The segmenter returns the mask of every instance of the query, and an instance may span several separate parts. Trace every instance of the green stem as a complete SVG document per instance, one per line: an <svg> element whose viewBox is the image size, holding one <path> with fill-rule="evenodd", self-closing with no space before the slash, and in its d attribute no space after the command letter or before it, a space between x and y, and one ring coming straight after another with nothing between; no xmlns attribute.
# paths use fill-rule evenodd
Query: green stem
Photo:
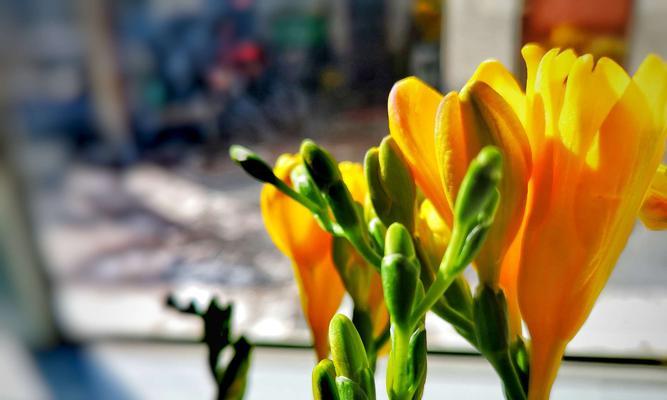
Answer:
<svg viewBox="0 0 667 400"><path fill-rule="evenodd" d="M274 184L275 187L289 197L301 204L315 214L320 214L322 208L314 202L309 199L296 191L284 182L281 180L277 180Z"/></svg>
<svg viewBox="0 0 667 400"><path fill-rule="evenodd" d="M490 354L487 358L493 366L503 383L506 397L510 400L526 400L526 395L523 386L512 361L508 351L505 351L492 356Z"/></svg>
<svg viewBox="0 0 667 400"><path fill-rule="evenodd" d="M381 265L382 261L382 257L372 248L368 242L358 234L354 232L346 232L344 235L353 246L364 259L375 268L377 272L380 272Z"/></svg>
<svg viewBox="0 0 667 400"><path fill-rule="evenodd" d="M412 315L411 320L414 325L431 309L442 296L445 290L449 287L456 277L457 272L455 263L458 255L465 240L459 229L455 226L453 230L451 240L446 250L438 270L434 281L427 291L423 299L415 309Z"/></svg>
<svg viewBox="0 0 667 400"><path fill-rule="evenodd" d="M473 347L477 347L474 324L470 317L466 315L466 311L451 305L446 301L445 302L442 298L430 308L436 315L453 326ZM424 287L428 288L432 285L435 278L435 273L434 268L428 256L423 248L421 241L415 240L415 246L418 257L418 261L421 266L421 279Z"/></svg>
<svg viewBox="0 0 667 400"><path fill-rule="evenodd" d="M475 334L475 327L472 321L457 310L440 302L434 305L431 310L438 316L452 325L460 335L464 337L473 347L477 348L477 342Z"/></svg>
<svg viewBox="0 0 667 400"><path fill-rule="evenodd" d="M393 377L393 383L389 394L390 400L409 400L409 389L410 383L408 380L408 350L410 337L409 332L404 329L394 325L392 345L392 355L393 361L391 365Z"/></svg>

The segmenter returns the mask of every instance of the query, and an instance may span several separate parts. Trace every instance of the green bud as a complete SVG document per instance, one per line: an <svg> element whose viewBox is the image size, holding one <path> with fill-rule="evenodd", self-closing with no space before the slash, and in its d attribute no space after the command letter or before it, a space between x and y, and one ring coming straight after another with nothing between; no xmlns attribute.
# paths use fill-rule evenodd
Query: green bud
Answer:
<svg viewBox="0 0 667 400"><path fill-rule="evenodd" d="M237 145L232 145L229 150L230 158L237 164L247 173L254 178L262 182L273 184L278 180L270 166L255 153L245 147Z"/></svg>
<svg viewBox="0 0 667 400"><path fill-rule="evenodd" d="M336 378L336 383L341 400L370 400L368 396L364 392L362 388L359 384L352 380L344 376L340 376Z"/></svg>
<svg viewBox="0 0 667 400"><path fill-rule="evenodd" d="M369 365L363 343L351 320L342 314L337 314L331 319L329 330L329 339L333 361L337 375L346 377L358 382L360 372L364 369L369 368Z"/></svg>
<svg viewBox="0 0 667 400"><path fill-rule="evenodd" d="M475 159L473 159L463 180L456 199L454 214L456 223L462 226L468 227L491 221L494 215L498 200L498 185L502 175L502 156L499 150L493 146L486 146L480 152Z"/></svg>
<svg viewBox="0 0 667 400"><path fill-rule="evenodd" d="M387 231L385 238L385 256L395 254L399 254L404 256L410 260L416 260L416 253L410 232L400 223L393 223Z"/></svg>
<svg viewBox="0 0 667 400"><path fill-rule="evenodd" d="M499 202L499 192L496 191L490 200L491 202L488 213L480 214L480 217L486 218L471 226L464 241L463 246L457 258L456 265L460 268L467 266L474 259L481 249L492 224Z"/></svg>
<svg viewBox="0 0 667 400"><path fill-rule="evenodd" d="M475 324L478 347L481 353L487 355L495 355L508 350L509 342L507 307L506 301L502 290L496 291L488 285L480 284L476 292L474 300L473 315Z"/></svg>
<svg viewBox="0 0 667 400"><path fill-rule="evenodd" d="M366 155L364 165L365 174L373 206L382 222L386 225L396 222L400 222L411 230L414 226L416 188L415 183L409 170L393 139L388 136L383 139L379 148L369 150Z"/></svg>
<svg viewBox="0 0 667 400"><path fill-rule="evenodd" d="M376 399L375 384L374 373L371 368L367 368L362 370L360 375L359 384L366 395L370 399Z"/></svg>
<svg viewBox="0 0 667 400"><path fill-rule="evenodd" d="M384 251L385 243L385 239L387 230L384 224L380 220L379 218L375 217L370 220L369 224L369 232L374 241L376 246L380 251Z"/></svg>
<svg viewBox="0 0 667 400"><path fill-rule="evenodd" d="M426 378L427 364L427 343L425 328L421 327L413 333L409 341L408 358L408 380L410 384L410 392L414 393L413 398L416 399L421 399L421 394L423 390Z"/></svg>
<svg viewBox="0 0 667 400"><path fill-rule="evenodd" d="M410 318L413 305L419 277L419 271L416 265L403 255L394 253L384 257L382 261L381 270L381 274L385 300L388 309L392 324L393 324L405 329L409 328L410 324Z"/></svg>
<svg viewBox="0 0 667 400"><path fill-rule="evenodd" d="M297 192L310 200L321 208L325 208L324 200L321 193L311 178L303 164L299 164L293 168L290 174L293 189Z"/></svg>
<svg viewBox="0 0 667 400"><path fill-rule="evenodd" d="M361 216L356 204L344 182L341 180L331 185L328 189L326 196L327 199L337 223L345 230L348 231L359 229L361 225Z"/></svg>
<svg viewBox="0 0 667 400"><path fill-rule="evenodd" d="M301 143L300 153L308 172L319 189L325 191L331 185L337 182L342 181L342 177L336 161L327 151L320 147L311 140L307 139Z"/></svg>
<svg viewBox="0 0 667 400"><path fill-rule="evenodd" d="M326 359L319 362L314 368L312 374L312 387L314 400L337 400L341 397L339 397L335 381L336 378L335 373L335 368L333 363L330 359Z"/></svg>

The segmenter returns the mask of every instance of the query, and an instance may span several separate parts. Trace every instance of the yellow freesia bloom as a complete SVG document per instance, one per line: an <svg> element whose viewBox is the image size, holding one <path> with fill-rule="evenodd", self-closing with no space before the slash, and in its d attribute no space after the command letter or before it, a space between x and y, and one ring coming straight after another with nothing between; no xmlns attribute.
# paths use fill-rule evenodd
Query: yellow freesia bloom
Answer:
<svg viewBox="0 0 667 400"><path fill-rule="evenodd" d="M452 92L443 97L416 78L408 78L396 83L389 97L389 109L390 131L404 155L419 186L441 215L451 227L451 211L461 183L470 162L485 145L497 145L505 154L503 181L500 188L501 200L494 224L481 251L476 260L476 265L482 281L495 287L498 281L502 260L520 226L524 210L531 160L529 146L521 122L506 99L483 80L486 76L495 74L499 64L493 61L482 64L460 93ZM521 91L514 82L520 96ZM511 102L516 100L508 96Z"/></svg>
<svg viewBox="0 0 667 400"><path fill-rule="evenodd" d="M260 200L263 219L268 233L277 248L291 260L298 286L303 311L312 333L314 344L318 359L326 358L329 352L328 334L329 322L339 307L345 290L333 262L332 253L332 237L317 224L310 211L272 186L267 184L262 189ZM362 272L368 275L367 286L361 306L369 312L376 334L381 333L388 321L388 314L384 301L380 275L358 255L352 248L354 263L358 268L365 268ZM344 181L351 193L354 200L363 203L367 193L367 189L362 166L356 163L341 162L339 166ZM279 157L274 170L276 176L291 186L290 172L301 162L299 155L286 154Z"/></svg>
<svg viewBox="0 0 667 400"><path fill-rule="evenodd" d="M533 400L547 399L566 345L580 329L608 278L632 230L643 200L663 154L665 134L665 109L667 94L667 67L657 56L648 56L633 78L613 61L602 57L595 65L591 55L577 57L570 51L560 52L555 49L545 53L535 46L526 46L523 51L528 70L527 99L528 119L532 124L528 129L534 160L530 195L528 202L519 271L518 292L521 313L531 335L531 362L529 398Z"/></svg>
<svg viewBox="0 0 667 400"><path fill-rule="evenodd" d="M514 334L520 334L522 316L531 334L531 377L529 398L533 400L547 399L566 345L572 339L588 316L624 246L640 211L644 223L655 229L664 229L667 219L665 166L658 168L664 150L667 115L667 65L656 56L648 56L633 78L613 61L604 57L594 64L592 55L577 57L572 50L546 52L537 46L528 44L522 51L527 67L526 92L522 91L512 74L496 61L483 62L460 93L451 93L444 97L414 78L405 79L395 85L389 98L390 131L408 162L417 183L445 220L451 225L451 204L472 155L484 144L494 144L502 148L507 164L501 189L500 227L488 239L487 251L502 266L480 271L480 276L493 282L500 268L500 281L508 300L511 328ZM514 205L502 210L502 201L509 198Z"/></svg>
<svg viewBox="0 0 667 400"><path fill-rule="evenodd" d="M298 286L303 312L312 332L314 345L318 359L325 359L329 353L328 334L329 322L337 310L344 294L344 288L333 263L331 252L332 237L318 225L310 211L278 190L273 185L265 184L262 190L260 200L263 219L268 233L277 248L284 254L291 259L295 276ZM291 185L290 172L300 161L299 157L285 154L278 159L274 171L278 178Z"/></svg>

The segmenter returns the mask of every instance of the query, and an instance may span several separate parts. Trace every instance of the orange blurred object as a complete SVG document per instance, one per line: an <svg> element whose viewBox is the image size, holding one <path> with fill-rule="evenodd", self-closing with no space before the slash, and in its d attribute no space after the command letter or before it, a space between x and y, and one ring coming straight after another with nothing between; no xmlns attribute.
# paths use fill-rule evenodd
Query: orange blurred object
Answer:
<svg viewBox="0 0 667 400"><path fill-rule="evenodd" d="M533 42L537 43L546 48L572 48L579 54L591 53L596 59L605 56L623 64L627 54L629 28L634 0L525 0L522 18L522 44Z"/></svg>

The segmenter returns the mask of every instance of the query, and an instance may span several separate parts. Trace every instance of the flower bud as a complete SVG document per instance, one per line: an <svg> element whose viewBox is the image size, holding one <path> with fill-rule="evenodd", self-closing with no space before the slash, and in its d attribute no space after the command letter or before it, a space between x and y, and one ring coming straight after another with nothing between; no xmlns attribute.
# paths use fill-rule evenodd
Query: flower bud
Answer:
<svg viewBox="0 0 667 400"><path fill-rule="evenodd" d="M308 173L304 165L302 164L298 164L291 170L290 176L293 188L297 192L310 200L321 208L325 208L324 200L321 193Z"/></svg>
<svg viewBox="0 0 667 400"><path fill-rule="evenodd" d="M300 153L308 172L319 189L324 191L333 184L342 180L342 177L336 161L328 152L310 140L306 139L301 143Z"/></svg>
<svg viewBox="0 0 667 400"><path fill-rule="evenodd" d="M360 386L369 400L376 399L375 384L375 379L373 370L369 367L361 371L360 377L358 382Z"/></svg>
<svg viewBox="0 0 667 400"><path fill-rule="evenodd" d="M335 381L336 380L334 363L328 359L324 359L315 366L312 373L312 387L314 400L337 400L341 397L339 397Z"/></svg>
<svg viewBox="0 0 667 400"><path fill-rule="evenodd" d="M419 272L418 267L405 256L399 253L395 253L385 256L382 261L381 270L382 281L384 292L385 300L392 323L403 329L408 329L411 323L410 319L417 287Z"/></svg>
<svg viewBox="0 0 667 400"><path fill-rule="evenodd" d="M350 231L358 229L361 225L361 216L356 204L350 192L342 180L340 180L330 185L325 195L336 221L343 229L343 230Z"/></svg>
<svg viewBox="0 0 667 400"><path fill-rule="evenodd" d="M496 291L488 285L481 284L478 288L474 300L473 315L475 324L478 347L481 353L487 355L494 355L508 350L509 345L509 341L507 307L506 301L502 290Z"/></svg>
<svg viewBox="0 0 667 400"><path fill-rule="evenodd" d="M457 195L454 214L456 223L466 227L471 227L482 222L488 223L492 219L497 207L498 197L498 184L502 176L502 156L499 150L493 146L487 146L481 150L477 156L470 164Z"/></svg>
<svg viewBox="0 0 667 400"><path fill-rule="evenodd" d="M412 335L409 342L408 357L408 379L410 386L410 392L413 393L413 398L420 399L422 398L421 394L423 390L426 378L427 364L427 343L426 332L424 328L420 326Z"/></svg>
<svg viewBox="0 0 667 400"><path fill-rule="evenodd" d="M410 232L400 223L393 223L389 228L385 236L385 257L394 254L404 255L409 260L416 260L416 253Z"/></svg>
<svg viewBox="0 0 667 400"><path fill-rule="evenodd" d="M361 371L369 367L369 365L364 347L361 339L351 320L342 314L337 314L332 319L330 323L329 334L329 339L333 361L337 375L346 377L355 381L358 381Z"/></svg>
<svg viewBox="0 0 667 400"><path fill-rule="evenodd" d="M379 218L375 217L370 220L368 224L368 228L369 232L375 243L376 247L382 251L385 246L385 239L387 230L384 224L380 220Z"/></svg>
<svg viewBox="0 0 667 400"><path fill-rule="evenodd" d="M471 226L471 228L466 237L462 248L457 258L456 265L460 267L464 267L471 263L482 248L494 219L495 213L498 207L499 201L499 192L495 191L490 197L489 201L490 203L489 208L486 212L479 215L480 220L477 221L477 224Z"/></svg>
<svg viewBox="0 0 667 400"><path fill-rule="evenodd" d="M364 392L361 386L356 382L344 376L340 376L336 378L336 383L341 399L350 400L370 400L368 396Z"/></svg>
<svg viewBox="0 0 667 400"><path fill-rule="evenodd" d="M278 179L275 175L271 167L255 153L249 149L245 147L237 145L232 145L229 150L230 158L244 170L248 174L259 181L271 184L275 183Z"/></svg>
<svg viewBox="0 0 667 400"><path fill-rule="evenodd" d="M407 166L395 143L391 137L385 137L381 143L379 149L372 149L367 152L364 164L364 169L369 188L370 197L378 216L386 226L395 222L399 222L406 226L411 232L414 226L416 188L415 183Z"/></svg>

